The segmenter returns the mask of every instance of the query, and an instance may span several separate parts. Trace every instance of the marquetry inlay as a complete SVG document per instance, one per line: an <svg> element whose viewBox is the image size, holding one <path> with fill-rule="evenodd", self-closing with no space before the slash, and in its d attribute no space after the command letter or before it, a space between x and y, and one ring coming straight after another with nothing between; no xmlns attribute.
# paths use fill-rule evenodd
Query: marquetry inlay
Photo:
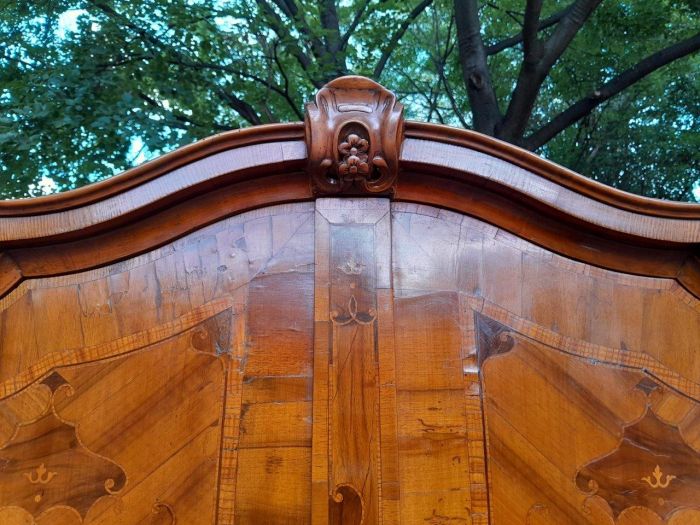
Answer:
<svg viewBox="0 0 700 525"><path fill-rule="evenodd" d="M336 200L322 199L316 202L316 328L315 333L313 459L312 471L314 487L312 505L313 524L354 525L396 524L396 497L382 486L396 479L396 472L382 467L391 465L386 450L396 438L394 430L382 425L380 414L392 400L393 385L383 386L380 378L383 373L381 363L392 349L379 345L376 333L390 322L391 308L383 291L389 287L390 252L389 201L380 199L366 200Z"/></svg>

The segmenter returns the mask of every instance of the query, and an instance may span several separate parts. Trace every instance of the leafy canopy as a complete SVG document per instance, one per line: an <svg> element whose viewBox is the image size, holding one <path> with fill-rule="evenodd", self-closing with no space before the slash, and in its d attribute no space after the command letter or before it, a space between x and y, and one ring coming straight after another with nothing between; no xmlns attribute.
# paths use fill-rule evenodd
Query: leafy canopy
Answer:
<svg viewBox="0 0 700 525"><path fill-rule="evenodd" d="M396 92L406 107L407 117L476 129L531 149L552 160L608 184L640 194L678 200L694 200L693 189L700 177L700 3L696 0L548 0L491 0L320 0L47 0L40 2L5 2L0 13L0 198L16 198L69 189L107 177L170 150L218 132L256 124L303 119L303 105L327 80L348 73L370 76Z"/></svg>

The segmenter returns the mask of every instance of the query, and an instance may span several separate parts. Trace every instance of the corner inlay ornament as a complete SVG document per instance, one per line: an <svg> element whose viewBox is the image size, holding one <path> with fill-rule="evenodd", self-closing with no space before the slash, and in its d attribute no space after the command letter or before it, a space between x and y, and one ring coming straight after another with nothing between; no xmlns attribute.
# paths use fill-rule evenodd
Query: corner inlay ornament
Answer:
<svg viewBox="0 0 700 525"><path fill-rule="evenodd" d="M334 80L319 90L314 101L307 105L305 120L308 155L308 169L314 191L317 195L346 193L353 194L392 194L398 173L398 162L403 133L403 107L396 99L395 95L370 79L357 76L346 76Z"/></svg>
<svg viewBox="0 0 700 525"><path fill-rule="evenodd" d="M578 489L592 497L601 498L609 507L612 515L616 518L630 508L644 507L655 513L663 520L669 519L674 512L684 508L696 508L700 500L700 453L687 443L678 427L663 420L656 414L648 395L661 387L648 379L644 379L636 386L647 394L647 405L644 415L636 421L622 428L622 437L617 448L583 466L577 473L575 480Z"/></svg>
<svg viewBox="0 0 700 525"><path fill-rule="evenodd" d="M91 450L81 440L78 430L78 423L64 420L58 407L57 398L66 399L74 395L73 387L57 372L53 372L39 384L49 390L48 405L41 416L24 421L20 421L9 440L0 444L0 509L13 507L22 509L35 518L58 508L70 508L83 519L98 500L121 495L127 481L125 470L114 461Z"/></svg>

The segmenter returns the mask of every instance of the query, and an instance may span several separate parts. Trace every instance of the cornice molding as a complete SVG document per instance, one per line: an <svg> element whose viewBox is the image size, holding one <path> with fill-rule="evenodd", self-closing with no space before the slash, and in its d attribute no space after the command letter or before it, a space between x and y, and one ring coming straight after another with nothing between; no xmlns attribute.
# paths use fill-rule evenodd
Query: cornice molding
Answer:
<svg viewBox="0 0 700 525"><path fill-rule="evenodd" d="M300 141L304 139L304 128L300 122L263 125L220 133L185 146L136 167L104 180L72 190L51 195L32 198L11 200L0 200L0 217L25 216L46 214L84 206L102 201L165 175L181 167L221 152L248 146L275 142Z"/></svg>
<svg viewBox="0 0 700 525"><path fill-rule="evenodd" d="M657 217L700 219L700 204L673 201L644 197L617 189L589 178L517 146L474 131L437 124L412 121L406 121L405 137L433 141L468 148L502 160L522 168L582 195L620 209Z"/></svg>
<svg viewBox="0 0 700 525"><path fill-rule="evenodd" d="M327 84L309 107L307 122L260 126L214 136L182 148L108 180L65 193L41 198L0 202L0 251L4 256L0 295L25 278L68 273L106 264L146 252L212 222L250 209L283 203L313 200L322 194L339 196L386 195L398 201L426 204L472 215L563 255L606 268L644 275L675 278L700 297L700 205L664 201L632 195L603 185L514 146L474 132L437 125L402 121L401 109L392 94L371 80L345 77ZM337 176L344 160L342 142L348 143L348 152L369 165L361 172L374 174L372 180L350 177L335 184L327 180ZM367 141L365 156L355 155L342 131Z"/></svg>

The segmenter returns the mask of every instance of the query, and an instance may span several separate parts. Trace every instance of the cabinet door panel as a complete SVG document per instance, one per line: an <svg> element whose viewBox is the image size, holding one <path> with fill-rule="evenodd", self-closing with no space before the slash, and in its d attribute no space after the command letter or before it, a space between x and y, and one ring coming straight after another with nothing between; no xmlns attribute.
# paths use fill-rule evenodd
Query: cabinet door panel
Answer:
<svg viewBox="0 0 700 525"><path fill-rule="evenodd" d="M186 522L214 523L216 512L216 490L223 404L227 374L225 359L217 354L215 344L222 336L217 327L231 322L230 311L224 311L219 316L172 335L166 339L131 350L114 344L115 355L95 362L59 367L0 402L3 433L0 439L0 487L0 514L2 523L22 523L33 518L39 523L174 523L176 519Z"/></svg>
<svg viewBox="0 0 700 525"><path fill-rule="evenodd" d="M609 271L564 258L477 219L439 209L378 199L331 199L265 208L217 222L160 248L116 264L69 275L28 280L0 300L0 522L4 524L289 524L596 525L699 525L700 517L700 361L693 349L700 338L700 303L674 281Z"/></svg>
<svg viewBox="0 0 700 525"><path fill-rule="evenodd" d="M396 316L399 435L423 430L422 439L433 443L417 454L425 462L412 469L406 446L399 448L402 479L403 523L415 523L417 515L430 519L463 519L495 525L535 524L630 525L694 525L700 516L700 391L697 370L700 363L695 347L700 339L700 302L671 279L650 278L606 270L562 257L477 219L421 205L393 204L393 272ZM452 455L468 459L468 467L451 489L455 466L441 463L444 457L433 445L450 433L466 436L464 453ZM421 493L419 501L411 492L428 478L435 493ZM461 389L462 408L448 400ZM432 481L434 465L441 464L441 479ZM468 495L457 503L460 490Z"/></svg>
<svg viewBox="0 0 700 525"><path fill-rule="evenodd" d="M687 417L700 407L696 400L659 380L651 370L623 366L613 361L603 362L534 341L488 318L480 316L476 319L480 351L486 355L482 367L484 410L487 433L493 523L556 523L589 524L630 523L694 523L700 498L700 442L697 438L697 423ZM663 375L662 366L656 372Z"/></svg>
<svg viewBox="0 0 700 525"><path fill-rule="evenodd" d="M58 277L27 280L0 300L0 524L183 524L276 523L306 523L310 518L311 394L312 376L314 251L313 204L302 203L265 208L217 222L158 249L113 265Z"/></svg>

